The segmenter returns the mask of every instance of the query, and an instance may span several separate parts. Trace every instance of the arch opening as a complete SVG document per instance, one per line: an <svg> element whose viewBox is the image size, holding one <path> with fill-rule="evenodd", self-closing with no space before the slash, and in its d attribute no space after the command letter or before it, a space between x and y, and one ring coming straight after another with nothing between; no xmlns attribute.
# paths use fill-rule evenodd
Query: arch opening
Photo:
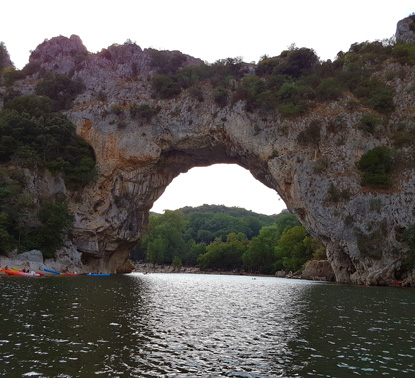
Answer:
<svg viewBox="0 0 415 378"><path fill-rule="evenodd" d="M154 203L151 211L157 213L161 213L165 210L174 210L188 206L193 207L201 206L205 204L212 205L223 205L229 207L240 207L261 214L271 215L279 213L287 207L276 191L267 187L253 177L251 173L246 169L236 164L214 164L207 167L195 167L173 179L159 199Z"/></svg>

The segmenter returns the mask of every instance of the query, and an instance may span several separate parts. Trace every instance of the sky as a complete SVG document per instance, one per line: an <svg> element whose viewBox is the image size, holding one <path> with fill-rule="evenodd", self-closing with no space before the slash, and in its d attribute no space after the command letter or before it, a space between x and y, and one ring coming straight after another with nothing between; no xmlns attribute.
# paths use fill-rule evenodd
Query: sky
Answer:
<svg viewBox="0 0 415 378"><path fill-rule="evenodd" d="M30 52L46 39L61 35L68 37L73 34L79 35L89 52L96 52L115 43L122 44L128 39L134 41L142 48L150 47L162 50L177 50L211 63L229 57L242 57L245 62L257 62L262 55L276 56L293 43L299 47L313 48L321 60L334 59L339 51L347 51L352 43L378 40L393 37L397 22L415 11L415 0L386 1L382 0L352 0L344 1L322 0L206 0L119 0L115 1L75 0L68 1L44 0L5 1L1 6L0 41L4 42L16 67L20 69L28 62ZM255 180L248 171L234 165L218 165L205 168L195 168L176 178L153 207L154 211L161 212L165 209L175 209L183 206L183 198L192 206L205 203L244 207L260 213L269 214L279 213L285 206L276 194ZM197 187L199 181L203 181L205 185ZM223 179L229 179L225 186Z"/></svg>

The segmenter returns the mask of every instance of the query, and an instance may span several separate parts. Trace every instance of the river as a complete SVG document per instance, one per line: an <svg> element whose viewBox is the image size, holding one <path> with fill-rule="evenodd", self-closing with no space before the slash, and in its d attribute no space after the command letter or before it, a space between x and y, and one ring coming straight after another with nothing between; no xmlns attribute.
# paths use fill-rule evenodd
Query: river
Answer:
<svg viewBox="0 0 415 378"><path fill-rule="evenodd" d="M318 282L261 277L216 275L166 274L132 274L110 277L0 278L0 376L13 377L216 377L411 377L415 377L415 289L400 288L347 286Z"/></svg>

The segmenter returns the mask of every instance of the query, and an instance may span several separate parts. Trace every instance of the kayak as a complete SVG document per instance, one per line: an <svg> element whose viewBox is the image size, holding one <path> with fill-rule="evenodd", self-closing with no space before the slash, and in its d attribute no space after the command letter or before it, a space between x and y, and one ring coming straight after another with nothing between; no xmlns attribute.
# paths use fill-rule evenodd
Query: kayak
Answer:
<svg viewBox="0 0 415 378"><path fill-rule="evenodd" d="M110 276L110 273L88 273L87 276Z"/></svg>
<svg viewBox="0 0 415 378"><path fill-rule="evenodd" d="M11 268L11 270L20 272L25 273L21 271L23 270L19 268ZM25 272L28 273L35 273L39 275L40 276L44 276L44 273L38 272L34 272L30 271L32 272Z"/></svg>
<svg viewBox="0 0 415 378"><path fill-rule="evenodd" d="M58 274L58 275L62 273L60 272L48 269L44 268L46 269L42 269L46 272L52 273L57 274Z"/></svg>
<svg viewBox="0 0 415 378"><path fill-rule="evenodd" d="M9 275L19 276L32 277L38 277L42 276L38 273L34 272L28 272L28 273L15 270L9 269L11 270L5 270L3 271Z"/></svg>
<svg viewBox="0 0 415 378"><path fill-rule="evenodd" d="M78 274L74 272L72 273L62 273L61 271L60 275L65 276L75 276Z"/></svg>

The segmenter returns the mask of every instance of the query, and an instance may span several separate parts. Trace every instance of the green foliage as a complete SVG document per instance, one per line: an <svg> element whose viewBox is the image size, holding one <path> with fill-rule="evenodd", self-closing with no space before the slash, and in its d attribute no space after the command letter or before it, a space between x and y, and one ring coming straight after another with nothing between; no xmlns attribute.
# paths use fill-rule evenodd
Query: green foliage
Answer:
<svg viewBox="0 0 415 378"><path fill-rule="evenodd" d="M282 104L278 105L277 109L280 114L284 117L295 117L303 115L306 111L306 106L303 102L299 104Z"/></svg>
<svg viewBox="0 0 415 378"><path fill-rule="evenodd" d="M286 75L291 76L295 78L311 73L314 67L319 63L319 59L313 50L308 48L295 48L288 51L282 52L277 64L273 70L272 74L282 75Z"/></svg>
<svg viewBox="0 0 415 378"><path fill-rule="evenodd" d="M153 77L153 89L155 97L166 99L172 98L180 94L183 89L199 87L199 82L208 81L215 92L214 99L220 106L225 106L231 97L232 105L239 101L245 101L247 111L257 110L268 112L277 111L284 117L295 117L305 114L310 106L310 101L330 101L339 99L345 91L351 91L365 106L369 106L381 114L390 114L395 108L393 101L395 90L373 75L386 60L393 58L405 64L415 61L415 49L413 44L399 45L394 46L390 41L354 43L346 53L340 52L334 62L328 61L322 63L312 49L292 47L284 51L277 57L263 56L257 65L255 75L240 58L230 58L219 60L212 64L202 64L195 67L183 67L184 58L179 54L154 50L149 52L152 58L152 64L158 74ZM192 89L191 95L201 101L203 97L199 90ZM226 95L225 90L232 92Z"/></svg>
<svg viewBox="0 0 415 378"><path fill-rule="evenodd" d="M309 260L312 259L315 245L313 244L311 239L307 235L306 230L301 226L296 226L284 231L275 249L277 262L276 263L276 269L295 272L302 269L303 265Z"/></svg>
<svg viewBox="0 0 415 378"><path fill-rule="evenodd" d="M175 97L181 93L181 88L178 82L176 77L163 74L159 74L154 76L152 80L152 86L153 92L155 96L164 99L169 99Z"/></svg>
<svg viewBox="0 0 415 378"><path fill-rule="evenodd" d="M368 97L368 103L372 108L380 113L384 114L388 114L394 111L395 107L393 99L394 99L395 90L391 87L385 84L381 83L372 88Z"/></svg>
<svg viewBox="0 0 415 378"><path fill-rule="evenodd" d="M316 164L313 168L314 171L320 173L328 169L330 165L330 162L327 157L323 157L319 159Z"/></svg>
<svg viewBox="0 0 415 378"><path fill-rule="evenodd" d="M156 115L160 112L161 108L159 107L153 107L147 104L140 104L142 105L137 105L130 108L130 114L133 119L136 119L148 122Z"/></svg>
<svg viewBox="0 0 415 378"><path fill-rule="evenodd" d="M392 55L395 60L401 64L405 64L414 65L415 63L415 43L400 43L395 46L392 51ZM410 24L414 26L414 23Z"/></svg>
<svg viewBox="0 0 415 378"><path fill-rule="evenodd" d="M6 46L5 46L4 42L1 41L0 44L0 73L5 68L7 60L9 56Z"/></svg>
<svg viewBox="0 0 415 378"><path fill-rule="evenodd" d="M184 214L178 211L166 211L164 215L156 216L150 216L148 230L141 243L142 248L147 249L147 260L154 264L166 263L171 264L174 256L180 257L185 247L185 241L183 237L188 224L184 217Z"/></svg>
<svg viewBox="0 0 415 378"><path fill-rule="evenodd" d="M414 146L415 144L415 123L413 122L402 122L398 127L396 131L393 136L394 142L394 146L398 148Z"/></svg>
<svg viewBox="0 0 415 378"><path fill-rule="evenodd" d="M228 101L229 93L227 89L220 87L214 90L213 96L215 103L222 107L226 106Z"/></svg>
<svg viewBox="0 0 415 378"><path fill-rule="evenodd" d="M38 218L41 223L41 225L31 232L30 238L33 243L32 247L41 250L44 258L53 258L56 250L62 247L65 235L73 224L73 218L68 211L67 205L65 203L53 202L45 202L39 212Z"/></svg>
<svg viewBox="0 0 415 378"><path fill-rule="evenodd" d="M0 172L0 253L4 253L14 248L21 248L22 233L27 235L28 225L30 219L29 215L33 207L34 203L32 198L23 193L24 183L19 176L13 177L13 175L5 170L1 169Z"/></svg>
<svg viewBox="0 0 415 378"><path fill-rule="evenodd" d="M35 205L35 199L25 193L25 187L26 183L23 175L16 171L12 174L4 170L0 170L0 253L4 253L16 248L20 251L23 251L35 248L41 250L45 258L52 257L57 249L62 246L63 241L68 230L72 225L72 217L69 213L67 207L64 203L47 202L43 203L40 209Z"/></svg>
<svg viewBox="0 0 415 378"><path fill-rule="evenodd" d="M270 226L262 228L259 235L253 238L246 251L243 256L243 263L244 269L251 272L255 272L263 274L274 274L277 270L282 269L282 260L278 260L275 253L275 249L284 231L300 225L299 221L295 215L288 213L283 213L278 215L274 224Z"/></svg>
<svg viewBox="0 0 415 378"><path fill-rule="evenodd" d="M248 242L245 235L241 233L236 234L231 232L227 237L226 242L223 242L222 239L218 238L206 247L206 253L199 256L198 261L201 270L211 269L222 270L239 270L242 266L242 254L246 251Z"/></svg>
<svg viewBox="0 0 415 378"><path fill-rule="evenodd" d="M380 130L383 126L384 124L384 120L382 117L372 113L368 113L363 115L360 121L359 125L359 129L360 129L371 134L373 134Z"/></svg>
<svg viewBox="0 0 415 378"><path fill-rule="evenodd" d="M8 67L3 69L1 73L2 75L3 84L7 87L9 87L13 85L16 81L24 78L24 74L19 70L17 70L12 67Z"/></svg>
<svg viewBox="0 0 415 378"><path fill-rule="evenodd" d="M74 125L63 115L51 112L52 102L49 98L30 95L25 95L13 99L5 104L4 110L0 112L0 161L7 162L13 159L15 163L23 167L34 168L47 168L57 174L62 173L69 188L78 189L84 186L95 177L96 173L94 154L90 146L76 135Z"/></svg>
<svg viewBox="0 0 415 378"><path fill-rule="evenodd" d="M35 94L49 97L53 102L55 111L71 109L73 101L85 88L84 84L79 80L71 80L67 75L61 74L54 74L50 73L39 83L35 87Z"/></svg>
<svg viewBox="0 0 415 378"><path fill-rule="evenodd" d="M395 154L393 150L385 146L377 147L369 151L364 155L361 158L358 163L358 168L363 172L362 185L365 186L369 186L375 188L389 188L391 185L391 181L390 176L394 168L395 158Z"/></svg>
<svg viewBox="0 0 415 378"><path fill-rule="evenodd" d="M166 75L169 74L175 74L187 59L185 55L178 51L173 52L165 51L160 51L153 49L147 49L148 53L151 59L151 64L150 62L151 67L155 69L157 73Z"/></svg>
<svg viewBox="0 0 415 378"><path fill-rule="evenodd" d="M141 244L131 256L137 260L142 260L146 255L147 261L156 264L171 264L177 268L179 259L184 265L198 265L203 270L243 270L251 272L266 274L274 274L277 269L292 268L296 263L299 267L305 262L304 258L325 258L325 249L315 241L307 236L305 230L301 226L303 238L299 241L300 246L294 245L297 251L295 257L291 256L287 249L287 245L280 247L278 256L276 249L282 236L290 230L300 225L296 216L288 213L282 213L272 217L258 214L239 208L228 208L224 206L203 205L197 208L188 207L178 211L167 211L162 215L151 215L148 229L142 240Z"/></svg>
<svg viewBox="0 0 415 378"><path fill-rule="evenodd" d="M40 117L47 113L52 113L52 101L47 97L32 95L24 95L22 96L16 97L9 101L5 104L4 109L15 110L19 113L27 113L33 117Z"/></svg>
<svg viewBox="0 0 415 378"><path fill-rule="evenodd" d="M320 134L321 126L320 121L316 120L313 120L307 128L303 130L298 134L297 139L298 143L302 144L303 145L316 145L319 143L320 139Z"/></svg>
<svg viewBox="0 0 415 378"><path fill-rule="evenodd" d="M176 256L173 259L172 264L171 264L175 271L180 271L182 267L182 262L180 258Z"/></svg>
<svg viewBox="0 0 415 378"><path fill-rule="evenodd" d="M316 89L316 99L324 101L337 100L341 96L345 89L344 84L337 79L333 77L328 77L330 78L323 79L320 83Z"/></svg>
<svg viewBox="0 0 415 378"><path fill-rule="evenodd" d="M204 97L203 92L201 88L201 87L194 85L189 90L189 94L195 99L200 102L202 102L204 101Z"/></svg>

